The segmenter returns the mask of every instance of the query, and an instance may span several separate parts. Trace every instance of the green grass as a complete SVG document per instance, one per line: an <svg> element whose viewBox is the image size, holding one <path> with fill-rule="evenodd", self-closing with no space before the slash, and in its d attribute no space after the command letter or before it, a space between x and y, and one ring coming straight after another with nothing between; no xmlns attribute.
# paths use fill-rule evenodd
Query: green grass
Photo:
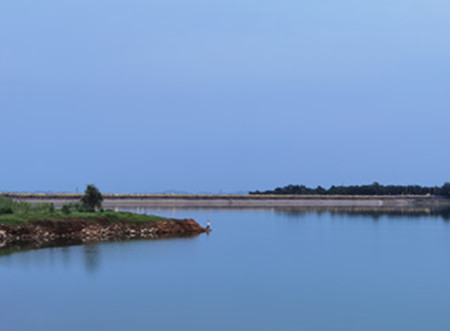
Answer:
<svg viewBox="0 0 450 331"><path fill-rule="evenodd" d="M33 205L23 202L17 202L5 197L0 197L0 210L6 211L5 210L9 209L13 212L0 214L0 224L11 225L15 225L26 224L38 220L65 221L92 221L94 222L102 218L114 223L122 221L135 223L153 221L167 220L167 218L151 215L138 214L125 212L106 211L96 212L92 212L72 211L68 214L64 213L60 210L55 209L52 204L45 204Z"/></svg>

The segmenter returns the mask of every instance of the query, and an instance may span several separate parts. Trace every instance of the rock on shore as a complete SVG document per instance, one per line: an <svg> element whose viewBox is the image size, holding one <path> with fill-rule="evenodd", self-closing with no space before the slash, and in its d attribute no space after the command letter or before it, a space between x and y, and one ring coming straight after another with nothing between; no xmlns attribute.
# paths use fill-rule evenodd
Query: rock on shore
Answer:
<svg viewBox="0 0 450 331"><path fill-rule="evenodd" d="M106 219L100 217L94 221L85 221L81 220L69 221L59 221L41 220L23 225L8 225L0 224L0 248L34 248L60 246L90 242L96 242L122 240L137 239L150 239L166 237L179 237L196 235L208 231L192 219L179 220L171 219L162 221L136 222L129 222L123 221L113 223Z"/></svg>

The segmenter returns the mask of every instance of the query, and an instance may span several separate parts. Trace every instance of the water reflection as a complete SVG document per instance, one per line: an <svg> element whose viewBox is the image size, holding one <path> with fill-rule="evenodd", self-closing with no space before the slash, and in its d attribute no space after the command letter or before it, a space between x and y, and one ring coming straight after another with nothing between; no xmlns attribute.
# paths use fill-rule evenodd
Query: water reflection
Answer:
<svg viewBox="0 0 450 331"><path fill-rule="evenodd" d="M95 274L95 273L99 268L101 259L100 252L99 244L91 243L83 245L83 250L84 264L86 272L90 274Z"/></svg>
<svg viewBox="0 0 450 331"><path fill-rule="evenodd" d="M375 221L379 220L382 216L393 220L398 219L411 219L427 217L439 218L445 221L450 221L450 207L404 208L358 208L336 207L329 208L323 207L318 208L316 207L302 207L300 208L273 208L273 212L280 214L296 218L306 216L309 214L315 214L319 216L323 214L328 214L335 216L344 215L349 218L364 217L370 218Z"/></svg>
<svg viewBox="0 0 450 331"><path fill-rule="evenodd" d="M141 214L145 214L171 211L175 214L181 210L215 210L219 211L234 210L269 210L272 212L282 214L289 216L301 217L303 215L312 214L323 215L321 214L342 215L353 217L358 217L365 216L377 221L380 217L397 218L407 218L430 217L440 218L445 221L450 221L450 206L438 206L414 207L407 207L403 208L399 207L274 207L266 208L262 207L236 208L198 208L194 207L190 208L148 208L141 206L133 208L121 208L116 205L115 210L120 211L131 212Z"/></svg>
<svg viewBox="0 0 450 331"><path fill-rule="evenodd" d="M66 269L70 267L71 261L71 255L70 248L68 247L62 247L61 249L61 253L63 264Z"/></svg>
<svg viewBox="0 0 450 331"><path fill-rule="evenodd" d="M21 267L29 271L36 269L40 269L44 267L53 270L61 268L70 272L73 268L77 268L78 265L84 266L85 273L89 275L94 275L101 269L101 248L99 244L88 243L82 246L60 247L53 247L44 249L20 251L9 251L7 255L0 256L0 266Z"/></svg>

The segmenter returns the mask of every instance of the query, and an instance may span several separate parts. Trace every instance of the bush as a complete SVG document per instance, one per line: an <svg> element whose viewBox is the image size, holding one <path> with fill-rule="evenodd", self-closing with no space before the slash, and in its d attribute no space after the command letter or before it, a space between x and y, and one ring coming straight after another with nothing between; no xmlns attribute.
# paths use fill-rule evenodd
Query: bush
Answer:
<svg viewBox="0 0 450 331"><path fill-rule="evenodd" d="M16 203L10 198L4 197L0 197L0 210L2 210L4 209L5 211L10 210L13 212L14 212L14 206Z"/></svg>
<svg viewBox="0 0 450 331"><path fill-rule="evenodd" d="M4 207L0 208L0 215L7 214L13 214L13 212L12 208L8 207Z"/></svg>
<svg viewBox="0 0 450 331"><path fill-rule="evenodd" d="M27 207L27 206L24 205L20 208L23 210L29 210L26 212L41 214L52 214L55 212L55 208L53 203L43 203L39 204Z"/></svg>
<svg viewBox="0 0 450 331"><path fill-rule="evenodd" d="M74 211L81 212L86 212L86 211L85 207L82 204L78 203L74 203L76 204L72 204L72 207Z"/></svg>
<svg viewBox="0 0 450 331"><path fill-rule="evenodd" d="M48 206L48 210L50 214L53 214L55 211L55 207L53 203L50 203Z"/></svg>
<svg viewBox="0 0 450 331"><path fill-rule="evenodd" d="M64 204L61 209L62 213L67 215L71 213L71 209L70 205Z"/></svg>

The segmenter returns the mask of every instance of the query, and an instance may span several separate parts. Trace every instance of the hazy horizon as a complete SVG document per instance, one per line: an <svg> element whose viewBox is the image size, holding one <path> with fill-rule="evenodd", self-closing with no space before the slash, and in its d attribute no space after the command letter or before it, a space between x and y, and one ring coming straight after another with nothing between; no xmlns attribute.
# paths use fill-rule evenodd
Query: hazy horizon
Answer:
<svg viewBox="0 0 450 331"><path fill-rule="evenodd" d="M289 183L291 184L281 185L275 187L260 189L248 190L232 191L226 192L221 190L211 191L183 191L174 189L170 189L163 191L136 191L132 192L106 191L100 189L101 193L114 194L211 194L216 195L225 194L248 194L253 191L254 192L258 191L263 192L269 190L273 190L276 188L282 188L289 185L304 185L300 183ZM77 187L73 190L60 191L46 190L45 189L30 191L25 190L19 191L0 191L0 193L46 193L50 194L55 193L55 194L60 193L78 193L82 194L86 187ZM318 185L308 188L314 189L320 186L323 188L328 189L332 186L325 186ZM435 187L440 188L444 184L449 183L447 182L440 185L433 185L427 187ZM356 185L370 185L375 183L371 183L355 184ZM405 184L408 185L419 185L417 184ZM345 186L352 186L351 184L349 185L342 185ZM377 183L384 186L383 183ZM397 185L395 184L386 184L389 185ZM339 185L333 185L336 186L341 186Z"/></svg>
<svg viewBox="0 0 450 331"><path fill-rule="evenodd" d="M450 160L448 141L450 69L449 22L450 3L440 0L402 0L367 2L352 0L307 1L197 0L186 2L178 0L42 1L18 0L0 3L0 60L1 158L0 191L38 191L69 192L82 191L86 184L94 183L104 192L190 192L232 193L271 189L291 184L318 186L370 184L375 181L385 184L439 186L449 180L448 167Z"/></svg>

